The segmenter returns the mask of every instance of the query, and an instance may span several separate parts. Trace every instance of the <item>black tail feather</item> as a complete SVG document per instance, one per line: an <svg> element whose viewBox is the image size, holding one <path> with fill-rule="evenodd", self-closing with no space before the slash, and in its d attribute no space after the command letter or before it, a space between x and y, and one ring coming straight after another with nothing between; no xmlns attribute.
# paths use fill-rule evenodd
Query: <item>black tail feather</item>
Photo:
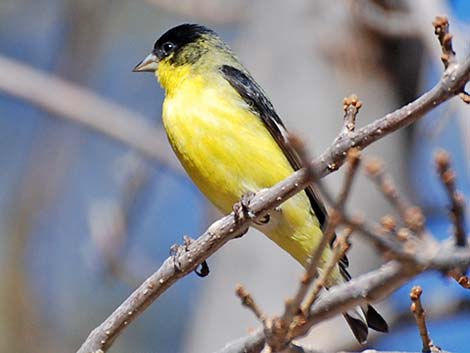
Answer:
<svg viewBox="0 0 470 353"><path fill-rule="evenodd" d="M343 315L351 329L355 337L359 342L359 343L363 344L367 342L368 332L368 328L366 324L362 321L358 319L354 318L346 313L343 314Z"/></svg>
<svg viewBox="0 0 470 353"><path fill-rule="evenodd" d="M370 305L367 306L367 310L365 313L367 321L368 326L372 329L376 331L383 332L388 332L388 325L387 323L381 315Z"/></svg>

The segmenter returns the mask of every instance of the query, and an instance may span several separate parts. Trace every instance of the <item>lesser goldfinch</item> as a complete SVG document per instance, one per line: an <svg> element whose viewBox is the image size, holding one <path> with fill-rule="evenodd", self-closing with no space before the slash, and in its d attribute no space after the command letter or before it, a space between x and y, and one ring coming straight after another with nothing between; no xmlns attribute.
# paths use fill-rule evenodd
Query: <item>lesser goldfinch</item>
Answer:
<svg viewBox="0 0 470 353"><path fill-rule="evenodd" d="M133 69L137 72L154 72L166 93L162 113L163 123L170 143L184 168L197 186L216 207L224 213L231 212L233 205L244 195L270 187L287 177L302 166L295 151L287 142L287 130L264 92L228 47L215 32L203 26L194 24L183 24L169 30L157 40L151 53ZM265 234L304 266L308 264L309 258L322 237L327 214L312 186L288 200L255 227ZM359 342L366 342L369 327L382 333L388 330L386 321L369 305L362 308L358 307L343 314ZM348 261L345 257L333 271L326 286L332 286L351 279L347 269ZM331 254L331 248L327 248L319 265L319 271Z"/></svg>

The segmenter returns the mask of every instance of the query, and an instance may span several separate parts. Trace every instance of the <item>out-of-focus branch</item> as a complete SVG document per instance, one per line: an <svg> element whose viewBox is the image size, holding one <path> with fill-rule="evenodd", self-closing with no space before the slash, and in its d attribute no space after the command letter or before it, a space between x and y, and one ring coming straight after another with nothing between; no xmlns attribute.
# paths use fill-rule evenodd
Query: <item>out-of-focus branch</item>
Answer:
<svg viewBox="0 0 470 353"><path fill-rule="evenodd" d="M467 241L465 231L465 203L463 195L456 190L455 179L455 174L450 165L450 157L448 153L442 150L441 150L436 153L435 159L437 168L442 182L446 189L448 195L451 202L451 206L450 210L451 218L454 224L454 233L457 246L467 246Z"/></svg>
<svg viewBox="0 0 470 353"><path fill-rule="evenodd" d="M239 352L248 353L260 353L264 346L264 333L263 329L258 329L253 333L246 337L241 338L228 343L220 350L215 353L241 353Z"/></svg>
<svg viewBox="0 0 470 353"><path fill-rule="evenodd" d="M236 290L236 295L240 298L242 305L246 307L253 312L256 317L261 321L263 322L265 320L265 316L255 301L250 293L240 284L238 284Z"/></svg>
<svg viewBox="0 0 470 353"><path fill-rule="evenodd" d="M374 159L370 159L365 162L367 175L375 182L379 189L389 202L396 210L402 218L408 228L420 235L424 234L424 227L425 219L423 214L419 208L410 206L399 194L394 183L390 177L386 175L383 168L383 164L380 160Z"/></svg>
<svg viewBox="0 0 470 353"><path fill-rule="evenodd" d="M413 21L413 17L407 9L399 9L385 8L375 1L365 0L360 0L349 3L351 4L351 12L354 17L354 19L371 31L387 37L416 37L420 35L417 24Z"/></svg>
<svg viewBox="0 0 470 353"><path fill-rule="evenodd" d="M0 91L22 99L48 112L54 116L75 123L102 134L135 149L147 157L158 161L179 172L182 170L171 152L164 133L157 128L147 123L146 118L137 113L132 112L121 106L106 100L87 90L71 83L40 71L22 63L0 56Z"/></svg>
<svg viewBox="0 0 470 353"><path fill-rule="evenodd" d="M147 187L151 181L150 169L147 163L139 156L135 152L131 152L119 158L115 166L117 179L119 179L120 188L120 196L117 198L101 198L94 201L89 209L88 218L90 229L90 236L97 249L104 269L107 274L114 276L126 283L133 289L140 284L143 278L133 273L125 266L126 261L126 246L129 242L129 230L132 226L133 217L139 194ZM143 261L143 254L139 254L140 261Z"/></svg>
<svg viewBox="0 0 470 353"><path fill-rule="evenodd" d="M402 351L380 351L373 349L367 349L363 351L359 352L358 351L352 352L343 351L337 352L325 351L321 351L310 348L304 347L297 344L292 344L290 347L283 352L281 353L406 353ZM451 353L449 352L444 351L437 347L433 348L434 349L430 352L433 353ZM408 353L423 353L421 352L405 352ZM239 353L243 351L241 351L236 352ZM220 353L224 353L226 352L222 352ZM252 353L254 352L249 352Z"/></svg>
<svg viewBox="0 0 470 353"><path fill-rule="evenodd" d="M146 0L147 2L160 7L168 11L175 13L179 16L185 17L189 17L193 19L197 19L202 22L219 24L220 25L226 25L238 22L242 20L245 14L247 6L245 5L246 0L241 1L219 0L212 0L208 1L200 0L181 0L177 1L169 0Z"/></svg>
<svg viewBox="0 0 470 353"><path fill-rule="evenodd" d="M313 288L311 292L307 298L304 306L302 309L302 313L309 313L313 305L318 298L320 293L321 289L325 288L330 275L335 267L346 254L350 247L349 239L352 234L353 230L350 228L346 228L343 234L340 235L336 240L333 248L333 252L330 258L326 264L321 274L315 281L313 284Z"/></svg>

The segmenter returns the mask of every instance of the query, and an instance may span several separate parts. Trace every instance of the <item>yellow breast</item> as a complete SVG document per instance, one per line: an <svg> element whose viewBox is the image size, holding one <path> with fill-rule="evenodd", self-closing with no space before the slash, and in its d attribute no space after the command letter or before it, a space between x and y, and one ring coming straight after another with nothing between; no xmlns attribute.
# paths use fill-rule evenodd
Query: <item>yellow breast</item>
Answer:
<svg viewBox="0 0 470 353"><path fill-rule="evenodd" d="M228 212L241 195L249 191L254 191L271 186L292 173L292 169L284 155L259 118L252 114L247 105L228 83L217 78L208 84L204 78L197 76L185 82L174 95L165 99L163 110L163 122L171 144L184 167L193 180L208 198L224 212Z"/></svg>
<svg viewBox="0 0 470 353"><path fill-rule="evenodd" d="M230 212L233 204L249 191L255 192L261 189L270 187L293 173L293 169L284 154L259 117L252 113L248 106L233 88L219 75L193 76L180 84L177 91L166 97L163 107L163 122L171 144L186 171L198 187L215 206L225 213ZM260 229L304 265L313 248L318 244L322 234L306 194L301 192L282 205L282 210L272 224Z"/></svg>

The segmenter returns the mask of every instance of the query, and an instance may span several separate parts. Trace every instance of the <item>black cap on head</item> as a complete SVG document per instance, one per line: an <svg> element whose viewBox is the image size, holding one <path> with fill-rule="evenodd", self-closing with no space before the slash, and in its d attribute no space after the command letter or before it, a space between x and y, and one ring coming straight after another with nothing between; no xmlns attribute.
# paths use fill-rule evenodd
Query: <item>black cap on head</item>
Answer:
<svg viewBox="0 0 470 353"><path fill-rule="evenodd" d="M206 34L215 35L215 32L208 28L197 24L183 24L172 28L163 34L156 42L154 46L153 52L157 57L160 60L172 54L177 52L186 45L197 41L202 35Z"/></svg>

